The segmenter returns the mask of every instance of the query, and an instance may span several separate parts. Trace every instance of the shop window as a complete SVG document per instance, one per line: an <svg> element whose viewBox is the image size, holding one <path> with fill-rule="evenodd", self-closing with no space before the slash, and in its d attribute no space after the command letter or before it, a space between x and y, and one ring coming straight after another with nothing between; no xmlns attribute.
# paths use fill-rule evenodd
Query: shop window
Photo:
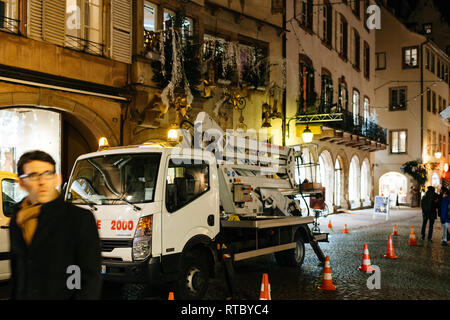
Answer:
<svg viewBox="0 0 450 320"><path fill-rule="evenodd" d="M209 165L204 161L200 164L184 164L182 159L171 159L169 162L168 171L166 181L166 207L169 212L174 212L187 205L204 194L210 189L209 180Z"/></svg>
<svg viewBox="0 0 450 320"><path fill-rule="evenodd" d="M2 207L4 215L8 217L12 215L14 205L22 200L26 196L26 192L21 189L19 185L18 181L10 179L3 179L1 184L2 195L1 193L2 203Z"/></svg>
<svg viewBox="0 0 450 320"><path fill-rule="evenodd" d="M390 101L389 110L391 111L406 110L407 104L406 98L407 96L407 88L405 87L395 87L389 89L390 91Z"/></svg>
<svg viewBox="0 0 450 320"><path fill-rule="evenodd" d="M407 152L407 131L405 130L393 130L391 131L391 135L390 148L391 154L402 154Z"/></svg>
<svg viewBox="0 0 450 320"><path fill-rule="evenodd" d="M66 15L67 19L66 28L66 38L65 42L66 47L85 52L97 55L103 55L103 49L102 26L103 25L102 12L102 0L66 0Z"/></svg>
<svg viewBox="0 0 450 320"><path fill-rule="evenodd" d="M403 68L417 68L418 66L419 46L414 46L416 47L411 47L403 48Z"/></svg>

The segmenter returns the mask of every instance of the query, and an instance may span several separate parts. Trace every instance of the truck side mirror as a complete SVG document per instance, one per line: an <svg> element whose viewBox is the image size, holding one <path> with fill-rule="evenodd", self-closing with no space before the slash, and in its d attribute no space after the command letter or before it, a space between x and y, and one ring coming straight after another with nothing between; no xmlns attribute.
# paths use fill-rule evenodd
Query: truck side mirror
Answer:
<svg viewBox="0 0 450 320"><path fill-rule="evenodd" d="M13 211L14 205L14 203L13 202L5 201L3 203L3 213L6 217L10 217L13 215L14 209Z"/></svg>
<svg viewBox="0 0 450 320"><path fill-rule="evenodd" d="M169 212L172 212L176 210L177 208L178 203L177 192L177 188L175 184L167 184L166 195L166 207Z"/></svg>

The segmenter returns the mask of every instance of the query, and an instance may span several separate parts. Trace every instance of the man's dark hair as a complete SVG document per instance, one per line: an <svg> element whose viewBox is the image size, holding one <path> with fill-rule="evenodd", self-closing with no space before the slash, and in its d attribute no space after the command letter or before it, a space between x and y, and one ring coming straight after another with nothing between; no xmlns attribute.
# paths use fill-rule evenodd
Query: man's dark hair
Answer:
<svg viewBox="0 0 450 320"><path fill-rule="evenodd" d="M55 166L56 164L55 160L47 153L43 151L39 150L33 150L35 151L30 151L23 154L20 158L18 162L18 175L20 176L24 174L23 168L26 163L33 161L41 161L49 163Z"/></svg>

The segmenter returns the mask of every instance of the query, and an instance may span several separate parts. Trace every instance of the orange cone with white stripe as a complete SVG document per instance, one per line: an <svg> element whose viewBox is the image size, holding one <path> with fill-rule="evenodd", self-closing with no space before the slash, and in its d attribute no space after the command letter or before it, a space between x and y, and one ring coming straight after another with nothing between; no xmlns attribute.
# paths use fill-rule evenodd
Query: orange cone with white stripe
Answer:
<svg viewBox="0 0 450 320"><path fill-rule="evenodd" d="M393 234L391 235L395 236L398 236L397 226L395 225L394 224L393 230Z"/></svg>
<svg viewBox="0 0 450 320"><path fill-rule="evenodd" d="M410 246L417 245L416 237L415 236L414 228L415 227L411 226L411 230L409 240L409 244Z"/></svg>
<svg viewBox="0 0 450 320"><path fill-rule="evenodd" d="M388 238L388 242L386 254L384 257L387 258L392 259L396 259L398 258L395 254L392 240L392 236L389 234Z"/></svg>
<svg viewBox="0 0 450 320"><path fill-rule="evenodd" d="M343 233L349 233L349 232L347 228L347 224L346 223L344 229Z"/></svg>
<svg viewBox="0 0 450 320"><path fill-rule="evenodd" d="M174 293L173 292L169 292L168 300L174 300Z"/></svg>
<svg viewBox="0 0 450 320"><path fill-rule="evenodd" d="M337 287L333 284L331 273L330 261L329 256L326 256L325 264L324 268L323 275L322 285L318 287L319 289L324 290L336 290Z"/></svg>
<svg viewBox="0 0 450 320"><path fill-rule="evenodd" d="M271 291L267 273L264 273L262 279L260 295L260 299L258 300L271 300L271 295L270 291Z"/></svg>
<svg viewBox="0 0 450 320"><path fill-rule="evenodd" d="M330 219L329 221L328 228L331 229L333 229L332 224Z"/></svg>
<svg viewBox="0 0 450 320"><path fill-rule="evenodd" d="M368 273L373 272L374 270L374 269L371 265L370 257L367 244L364 244L363 258L362 265L358 268L360 271L364 271Z"/></svg>

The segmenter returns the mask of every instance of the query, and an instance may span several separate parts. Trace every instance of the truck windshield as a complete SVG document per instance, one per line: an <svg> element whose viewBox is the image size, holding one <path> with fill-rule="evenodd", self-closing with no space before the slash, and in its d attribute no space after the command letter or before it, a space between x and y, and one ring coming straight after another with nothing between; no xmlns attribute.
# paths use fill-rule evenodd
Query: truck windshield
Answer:
<svg viewBox="0 0 450 320"><path fill-rule="evenodd" d="M127 202L132 204L136 203L153 202L161 154L157 153L148 153L146 154L122 154L108 155L80 160L76 164L68 185L68 191L66 195L66 201L78 204L84 204L88 203L92 205L107 204L122 204Z"/></svg>

